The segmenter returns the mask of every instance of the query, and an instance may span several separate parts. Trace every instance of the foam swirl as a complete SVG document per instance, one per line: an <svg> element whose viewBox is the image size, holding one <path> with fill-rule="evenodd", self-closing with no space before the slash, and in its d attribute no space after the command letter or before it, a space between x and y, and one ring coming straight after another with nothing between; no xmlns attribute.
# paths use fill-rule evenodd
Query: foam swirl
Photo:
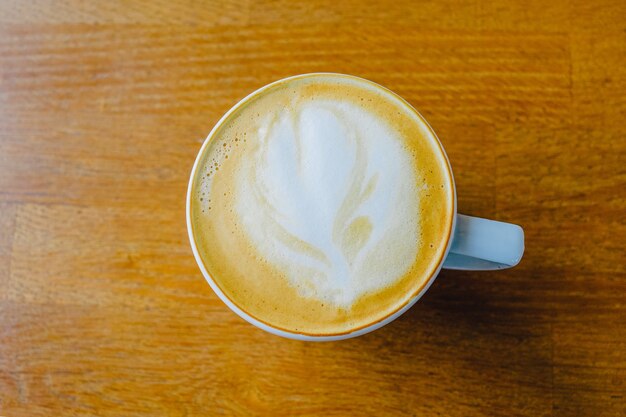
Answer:
<svg viewBox="0 0 626 417"><path fill-rule="evenodd" d="M317 100L293 105L269 116L258 125L258 141L249 145L248 155L241 158L236 182L235 205L239 221L259 257L278 268L301 295L348 308L362 295L391 285L408 271L415 259L419 244L418 194L413 162L398 134L377 117L363 108L348 102L328 100Z"/></svg>

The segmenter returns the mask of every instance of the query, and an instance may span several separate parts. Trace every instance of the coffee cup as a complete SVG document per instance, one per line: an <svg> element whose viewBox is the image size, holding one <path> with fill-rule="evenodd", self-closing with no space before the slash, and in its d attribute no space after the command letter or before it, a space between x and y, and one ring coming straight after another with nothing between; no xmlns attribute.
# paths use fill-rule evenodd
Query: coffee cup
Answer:
<svg viewBox="0 0 626 417"><path fill-rule="evenodd" d="M186 217L191 247L202 274L218 297L241 318L269 333L298 340L315 341L339 340L359 336L380 328L403 314L424 295L442 268L462 270L493 270L509 268L518 264L524 252L524 232L518 225L458 214L456 191L451 166L437 135L419 112L395 93L368 80L344 74L320 73L294 76L266 85L241 100L219 120L204 142L193 165L187 192Z"/></svg>

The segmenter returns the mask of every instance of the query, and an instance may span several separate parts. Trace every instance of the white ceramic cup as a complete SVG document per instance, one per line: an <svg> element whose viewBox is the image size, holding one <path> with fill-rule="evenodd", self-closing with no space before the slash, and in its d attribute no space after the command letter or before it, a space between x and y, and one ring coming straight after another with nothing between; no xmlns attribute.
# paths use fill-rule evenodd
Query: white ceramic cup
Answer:
<svg viewBox="0 0 626 417"><path fill-rule="evenodd" d="M365 334L380 328L399 317L417 302L428 289L442 268L460 270L493 270L509 268L518 264L524 252L524 233L522 228L518 225L459 214L456 214L453 223L451 238L448 242L445 255L434 273L426 284L404 307L383 319L368 326L346 334L326 336L312 336L289 332L274 328L253 318L229 300L223 293L205 268L200 256L192 231L190 215L190 206L193 180L200 159L216 131L229 116L233 112L253 97L275 84L293 78L313 75L315 74L304 74L276 81L257 90L243 99L224 115L208 135L201 148L192 169L189 182L186 203L186 213L188 234L194 256L205 278L213 290L227 306L243 319L261 329L278 336L305 341L331 341L351 338ZM352 76L336 74L337 77L349 77L389 92L386 88L367 80ZM436 138L436 134L421 115L407 102L401 99L411 110L415 112ZM456 213L457 202L455 185L452 180L454 204L454 210ZM447 162L451 175L452 170L442 145L439 142L441 151Z"/></svg>

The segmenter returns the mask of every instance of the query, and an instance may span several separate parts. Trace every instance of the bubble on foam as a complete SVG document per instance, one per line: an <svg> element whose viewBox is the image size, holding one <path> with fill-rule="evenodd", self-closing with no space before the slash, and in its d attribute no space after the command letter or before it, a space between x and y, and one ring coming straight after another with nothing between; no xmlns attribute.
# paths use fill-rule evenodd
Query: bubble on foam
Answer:
<svg viewBox="0 0 626 417"><path fill-rule="evenodd" d="M199 176L198 199L200 202L202 212L206 214L206 210L211 210L209 203L212 201L205 202L202 197L210 194L214 177L220 170L223 163L229 159L232 149L230 137L225 137L210 145L212 148L212 152L208 154L211 157L201 165L202 172ZM228 126L232 128L232 124ZM234 136L237 137L238 133Z"/></svg>
<svg viewBox="0 0 626 417"><path fill-rule="evenodd" d="M365 294L390 286L406 274L413 263L420 243L419 234L417 184L413 162L396 132L367 110L348 102L314 100L301 102L259 121L256 147L242 157L236 180L236 212L244 231L262 258L282 271L292 286L304 296L347 308Z"/></svg>

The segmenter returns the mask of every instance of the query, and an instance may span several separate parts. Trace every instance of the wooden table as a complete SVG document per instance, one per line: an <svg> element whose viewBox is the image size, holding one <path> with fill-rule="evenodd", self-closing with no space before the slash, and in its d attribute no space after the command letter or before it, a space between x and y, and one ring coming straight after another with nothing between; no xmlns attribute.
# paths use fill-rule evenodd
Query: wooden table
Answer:
<svg viewBox="0 0 626 417"><path fill-rule="evenodd" d="M376 416L624 416L626 410L626 1L507 1L341 2L241 1L221 3L138 1L14 1L0 1L0 416L211 416L215 415ZM364 337L336 343L313 344L281 339L253 328L228 310L209 288L194 262L186 235L184 201L189 171L203 139L222 114L247 93L269 82L289 75L319 71L343 72L369 78L396 91L423 112L443 141L456 174L460 212L523 224L526 234L526 255L516 269L491 273L443 272L421 302L392 324Z"/></svg>

